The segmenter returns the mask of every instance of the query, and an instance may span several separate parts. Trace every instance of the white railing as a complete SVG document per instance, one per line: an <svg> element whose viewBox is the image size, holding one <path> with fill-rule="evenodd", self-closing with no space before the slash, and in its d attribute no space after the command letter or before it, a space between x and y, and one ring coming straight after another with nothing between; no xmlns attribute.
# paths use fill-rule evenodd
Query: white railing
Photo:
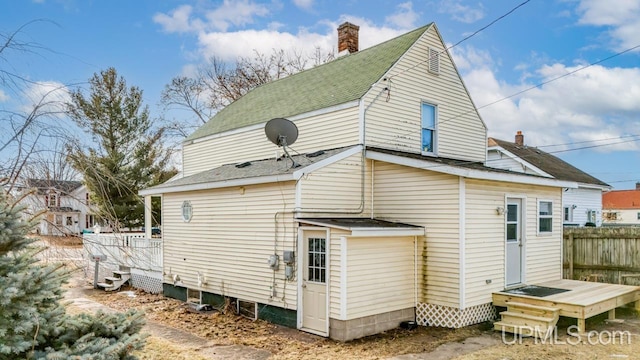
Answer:
<svg viewBox="0 0 640 360"><path fill-rule="evenodd" d="M100 254L108 256L105 263L117 266L124 266L141 270L162 271L162 239L150 239L146 238L144 233L114 233L112 234L84 234L83 239L85 254L89 257L96 254Z"/></svg>

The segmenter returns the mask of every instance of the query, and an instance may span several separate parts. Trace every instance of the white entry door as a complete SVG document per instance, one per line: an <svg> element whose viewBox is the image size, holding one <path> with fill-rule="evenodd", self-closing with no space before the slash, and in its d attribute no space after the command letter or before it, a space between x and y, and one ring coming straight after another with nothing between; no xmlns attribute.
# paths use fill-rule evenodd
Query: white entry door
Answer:
<svg viewBox="0 0 640 360"><path fill-rule="evenodd" d="M327 335L327 282L328 278L327 267L327 233L324 231L305 231L304 242L304 252L302 288L302 329L322 335Z"/></svg>
<svg viewBox="0 0 640 360"><path fill-rule="evenodd" d="M522 283L523 253L522 228L522 200L511 198L507 200L506 227L506 286L516 285Z"/></svg>

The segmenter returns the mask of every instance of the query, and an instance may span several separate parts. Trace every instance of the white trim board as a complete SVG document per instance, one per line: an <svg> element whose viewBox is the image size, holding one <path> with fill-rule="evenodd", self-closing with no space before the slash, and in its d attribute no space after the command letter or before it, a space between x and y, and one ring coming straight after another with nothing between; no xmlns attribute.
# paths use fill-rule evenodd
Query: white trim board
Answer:
<svg viewBox="0 0 640 360"><path fill-rule="evenodd" d="M578 184L576 182L537 177L529 175L519 174L508 174L500 172L495 172L464 168L448 165L425 159L417 159L377 152L374 150L367 150L366 157L370 159L426 170L458 176L474 179L499 181L526 184L557 187L572 188L577 188Z"/></svg>

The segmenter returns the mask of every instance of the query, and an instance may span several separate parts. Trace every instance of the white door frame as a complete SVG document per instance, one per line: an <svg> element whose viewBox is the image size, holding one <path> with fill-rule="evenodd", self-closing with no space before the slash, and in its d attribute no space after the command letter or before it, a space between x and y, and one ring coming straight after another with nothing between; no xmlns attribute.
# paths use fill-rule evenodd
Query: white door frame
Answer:
<svg viewBox="0 0 640 360"><path fill-rule="evenodd" d="M297 247L298 251L297 258L297 328L300 330L322 336L329 337L330 310L330 283L331 279L330 272L331 255L330 254L331 243L330 234L330 229L323 227L301 226L298 229L298 242ZM326 291L326 316L327 318L325 332L320 332L309 329L303 328L303 313L304 309L303 302L303 288L304 268L306 252L304 251L305 247L305 231L326 231Z"/></svg>
<svg viewBox="0 0 640 360"><path fill-rule="evenodd" d="M504 249L504 284L505 288L519 287L526 284L526 251L527 245L526 236L527 222L526 215L527 211L526 196L522 195L512 195L506 194L504 201L504 207L505 211L503 224L505 237L502 238ZM520 243L521 243L520 250L520 283L514 284L507 284L507 244L506 240L507 230L507 215L508 203L510 199L515 199L520 200L520 234L521 238Z"/></svg>

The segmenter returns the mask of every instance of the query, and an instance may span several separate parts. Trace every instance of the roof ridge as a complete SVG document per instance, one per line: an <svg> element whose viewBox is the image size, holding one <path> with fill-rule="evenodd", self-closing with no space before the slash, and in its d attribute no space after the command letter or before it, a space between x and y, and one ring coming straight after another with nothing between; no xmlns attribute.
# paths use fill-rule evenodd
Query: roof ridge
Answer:
<svg viewBox="0 0 640 360"><path fill-rule="evenodd" d="M433 22L358 52L337 58L331 61L261 85L253 89L221 110L183 141L185 142L211 135L262 123L274 117L288 117L342 104L362 98L369 90L372 84L379 80L411 47L434 23Z"/></svg>

